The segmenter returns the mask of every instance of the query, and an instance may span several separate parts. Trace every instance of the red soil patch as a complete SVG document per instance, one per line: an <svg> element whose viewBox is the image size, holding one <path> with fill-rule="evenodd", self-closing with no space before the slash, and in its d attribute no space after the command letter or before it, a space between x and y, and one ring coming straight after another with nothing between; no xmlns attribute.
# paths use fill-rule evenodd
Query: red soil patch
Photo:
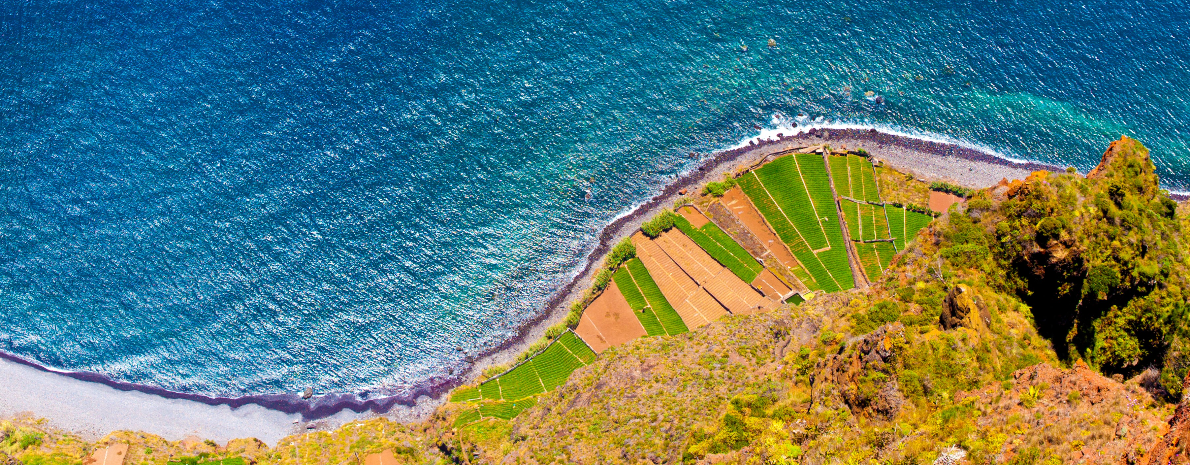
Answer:
<svg viewBox="0 0 1190 465"><path fill-rule="evenodd" d="M646 331L642 326L614 281L612 281L606 290L586 308L575 332L599 354L610 347L618 345L646 335Z"/></svg>
<svg viewBox="0 0 1190 465"><path fill-rule="evenodd" d="M675 228L662 234L654 242L692 278L733 314L748 314L770 306L771 302L716 261L693 241L679 230Z"/></svg>
<svg viewBox="0 0 1190 465"><path fill-rule="evenodd" d="M704 326L727 312L707 291L703 289L654 241L637 232L632 238L637 250L637 255L642 261L664 296L690 329Z"/></svg>
<svg viewBox="0 0 1190 465"><path fill-rule="evenodd" d="M696 228L700 228L709 222L709 219L696 208L688 205L678 209L677 212L691 223Z"/></svg>
<svg viewBox="0 0 1190 465"><path fill-rule="evenodd" d="M781 298L791 292L791 289L767 268L766 268L752 281L751 286L761 291L765 296L775 300L781 300Z"/></svg>
<svg viewBox="0 0 1190 465"><path fill-rule="evenodd" d="M930 191L929 200L929 208L934 211L940 213L946 212L950 206L956 203L963 202L963 198L950 193L935 191Z"/></svg>
<svg viewBox="0 0 1190 465"><path fill-rule="evenodd" d="M722 198L722 202L756 238L760 240L772 256L780 263L788 268L801 268L800 264L794 257L787 247L769 227L763 218L740 188L736 186L727 191Z"/></svg>

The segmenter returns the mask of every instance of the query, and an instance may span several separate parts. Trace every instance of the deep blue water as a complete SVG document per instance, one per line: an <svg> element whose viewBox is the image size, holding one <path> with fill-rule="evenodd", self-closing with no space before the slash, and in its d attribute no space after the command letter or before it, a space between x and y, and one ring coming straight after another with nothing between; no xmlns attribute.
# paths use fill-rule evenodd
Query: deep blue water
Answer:
<svg viewBox="0 0 1190 465"><path fill-rule="evenodd" d="M0 0L0 349L56 368L99 372L120 380L192 393L235 395L301 391L392 392L464 364L465 353L496 345L514 332L583 261L601 227L694 163L685 155L733 145L782 113L940 134L993 148L1010 156L1089 169L1109 141L1127 133L1150 146L1167 188L1190 189L1190 8L1184 1L824 1L712 1L394 2L26 2ZM863 98L867 90L886 97L882 105Z"/></svg>

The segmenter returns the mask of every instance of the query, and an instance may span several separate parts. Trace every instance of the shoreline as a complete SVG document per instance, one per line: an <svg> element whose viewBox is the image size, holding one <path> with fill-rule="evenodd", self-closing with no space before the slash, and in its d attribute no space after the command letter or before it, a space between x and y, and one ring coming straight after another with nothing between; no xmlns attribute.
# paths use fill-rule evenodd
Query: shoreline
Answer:
<svg viewBox="0 0 1190 465"><path fill-rule="evenodd" d="M216 397L175 392L160 388L118 381L98 373L55 370L0 351L0 369L7 362L38 371L47 376L70 381L76 396L106 392L106 405L121 405L122 400L143 402L145 396L179 404L177 408L199 411L212 408L226 410L233 415L257 409L299 419L290 423L313 422L311 428L322 430L359 418L383 416L402 421L422 420L444 402L450 390L474 380L488 367L509 362L543 336L547 328L565 319L571 302L582 297L605 255L618 240L631 234L647 219L675 202L683 189L691 191L708 181L719 180L725 175L777 153L825 143L839 148L864 149L893 168L926 180L943 180L966 187L988 187L1003 178L1019 179L1036 170L1061 171L1060 167L1038 163L1009 160L975 148L880 131L874 128L790 128L793 134L751 138L739 147L707 154L694 167L678 175L655 194L604 226L594 240L594 247L571 275L559 279L560 285L542 305L536 315L521 326L515 335L475 356L466 370L451 378L432 378L414 387L409 393L368 399L351 393L333 393L306 400L295 394L255 395L236 397ZM0 408L0 414L26 412L55 421L42 412L53 408L17 408L12 413ZM177 429L165 427L170 422L160 421L158 426L139 429L152 434ZM250 436L276 437L278 431L275 425ZM307 427L289 426L287 434L306 431ZM5 407L7 399L0 394L0 407ZM51 404L50 400L41 400L41 407ZM27 403L39 404L34 398Z"/></svg>

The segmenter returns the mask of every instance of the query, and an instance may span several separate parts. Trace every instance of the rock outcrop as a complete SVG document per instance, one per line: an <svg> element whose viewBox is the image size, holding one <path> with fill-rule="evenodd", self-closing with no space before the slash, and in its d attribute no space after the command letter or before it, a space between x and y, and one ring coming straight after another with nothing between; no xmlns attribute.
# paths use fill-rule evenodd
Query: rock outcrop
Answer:
<svg viewBox="0 0 1190 465"><path fill-rule="evenodd" d="M950 290L943 302L943 311L940 316L940 323L944 329L948 330L963 326L976 329L990 325L990 315L985 305L978 301L974 292L967 285L959 284Z"/></svg>
<svg viewBox="0 0 1190 465"><path fill-rule="evenodd" d="M895 377L898 354L905 343L905 328L901 323L895 322L881 327L851 343L847 349L838 354L829 355L818 363L813 372L811 381L815 404L828 407L841 401L856 414L866 414L891 419L898 413L904 401Z"/></svg>
<svg viewBox="0 0 1190 465"><path fill-rule="evenodd" d="M1190 412L1190 393L1184 393L1182 398L1173 415L1168 421L1169 429L1163 437L1154 443L1148 454L1146 463L1150 465L1185 464L1190 464ZM1188 373L1184 383L1190 383L1190 373Z"/></svg>

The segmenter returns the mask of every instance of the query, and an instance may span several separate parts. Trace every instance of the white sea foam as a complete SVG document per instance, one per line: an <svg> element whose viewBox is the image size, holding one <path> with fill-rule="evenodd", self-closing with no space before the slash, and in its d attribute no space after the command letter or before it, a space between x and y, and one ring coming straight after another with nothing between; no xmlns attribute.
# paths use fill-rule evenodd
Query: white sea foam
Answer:
<svg viewBox="0 0 1190 465"><path fill-rule="evenodd" d="M880 132L891 135L953 145L974 150L1009 161L1017 163L1027 163L1031 161L985 144L942 134L885 124L846 122L835 122L818 117L811 123L795 123L795 121L804 121L808 119L804 114L792 119L780 114L773 114L769 127L760 129L756 134L745 138L723 150L729 150L746 147L751 143L777 139L778 134L788 136L804 134L814 129L843 129L866 130L874 129Z"/></svg>

